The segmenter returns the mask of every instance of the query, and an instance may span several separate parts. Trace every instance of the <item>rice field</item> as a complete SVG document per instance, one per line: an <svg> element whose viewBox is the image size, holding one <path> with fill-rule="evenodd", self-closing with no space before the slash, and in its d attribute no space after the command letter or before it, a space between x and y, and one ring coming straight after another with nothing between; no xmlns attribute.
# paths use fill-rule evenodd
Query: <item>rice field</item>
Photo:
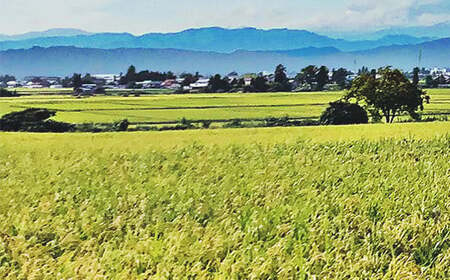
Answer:
<svg viewBox="0 0 450 280"><path fill-rule="evenodd" d="M40 134L26 133L0 133L0 279L450 279L450 122L409 123L273 128L222 129L152 132ZM157 95L137 97L120 97L100 96L81 100L66 95L50 96L38 95L0 99L0 114L32 107L56 109L58 120L70 122L106 122L126 118L135 122L162 122L177 121L183 117L191 119L264 118L269 116L318 117L328 103L339 98L342 93L268 93L264 94L227 94ZM431 104L426 104L426 113L450 114L450 90L431 90Z"/></svg>
<svg viewBox="0 0 450 280"><path fill-rule="evenodd" d="M448 279L450 275L450 149L449 122L386 124L348 126L242 129L226 129L135 133L63 134L0 133L0 279Z"/></svg>
<svg viewBox="0 0 450 280"><path fill-rule="evenodd" d="M56 120L75 123L98 122L112 122L125 119L135 123L164 123L177 122L183 118L194 121L199 120L261 119L269 117L284 117L317 119L330 102L337 100L342 97L343 92L314 92L310 93L269 93L247 94L206 94L166 95L162 94L134 97L100 96L80 99L67 95L33 95L16 98L0 98L0 114L36 107L57 110ZM431 97L431 104L425 104L424 114L440 116L450 115L450 90L428 90Z"/></svg>

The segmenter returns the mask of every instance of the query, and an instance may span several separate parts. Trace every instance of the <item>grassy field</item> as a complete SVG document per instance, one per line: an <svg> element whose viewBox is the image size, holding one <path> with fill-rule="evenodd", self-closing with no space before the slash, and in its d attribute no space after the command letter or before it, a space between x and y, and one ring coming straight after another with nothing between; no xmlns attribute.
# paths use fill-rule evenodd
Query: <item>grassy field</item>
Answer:
<svg viewBox="0 0 450 280"><path fill-rule="evenodd" d="M450 279L450 122L411 123L275 128L222 129L154 132L39 134L21 133L0 133L0 279ZM109 122L126 118L133 122L164 122L177 121L184 117L191 120L280 117L317 118L329 102L340 99L342 92L303 93L151 95L139 97L102 96L79 99L66 95L41 95L37 92L27 96L0 99L0 114L36 107L58 110L56 120L71 122ZM450 90L432 90L430 104L425 104L426 114L450 114Z"/></svg>
<svg viewBox="0 0 450 280"><path fill-rule="evenodd" d="M56 120L75 123L94 122L111 122L127 118L129 121L140 123L152 122L156 123L175 122L183 118L190 120L216 120L245 119L262 119L268 117L312 118L316 120L329 103L338 99L342 96L342 92L315 92L313 93L269 93L247 94L222 94L150 95L138 97L116 97L102 96L79 99L66 95L33 95L16 98L1 98L0 103L0 114L21 110L32 107L38 107L58 110ZM425 114L450 114L450 90L430 90L431 104L425 104Z"/></svg>
<svg viewBox="0 0 450 280"><path fill-rule="evenodd" d="M0 279L450 279L450 265L450 147L450 122L288 128L228 129L135 133L77 134L46 134L0 133Z"/></svg>

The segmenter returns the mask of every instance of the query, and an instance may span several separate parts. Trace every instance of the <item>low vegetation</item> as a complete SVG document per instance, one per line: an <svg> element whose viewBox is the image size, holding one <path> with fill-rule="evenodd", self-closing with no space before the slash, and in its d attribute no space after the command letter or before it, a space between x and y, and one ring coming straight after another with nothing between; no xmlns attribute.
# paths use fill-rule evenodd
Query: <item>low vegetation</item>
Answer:
<svg viewBox="0 0 450 280"><path fill-rule="evenodd" d="M0 196L0 279L91 278L102 277L112 279L170 279L189 278L204 279L344 279L348 278L393 279L446 279L450 278L449 190L450 180L448 123L408 124L297 128L282 128L151 133L50 135L0 134L0 175L3 181ZM356 140L356 138L397 134L400 138L380 140ZM342 135L354 140L335 142ZM440 130L441 136L433 137Z"/></svg>
<svg viewBox="0 0 450 280"><path fill-rule="evenodd" d="M348 103L339 101L337 102L330 103L330 105L322 114L320 118L320 124L327 125L334 125L355 124L368 123L368 117L367 113L363 108L356 104Z"/></svg>
<svg viewBox="0 0 450 280"><path fill-rule="evenodd" d="M69 124L48 119L54 116L57 112L44 109L35 109L31 108L23 111L10 113L3 116L0 120L0 131L6 131L39 132L70 132L75 130L75 125Z"/></svg>
<svg viewBox="0 0 450 280"><path fill-rule="evenodd" d="M14 97L18 96L17 92L16 91L12 91L2 88L0 88L0 97Z"/></svg>

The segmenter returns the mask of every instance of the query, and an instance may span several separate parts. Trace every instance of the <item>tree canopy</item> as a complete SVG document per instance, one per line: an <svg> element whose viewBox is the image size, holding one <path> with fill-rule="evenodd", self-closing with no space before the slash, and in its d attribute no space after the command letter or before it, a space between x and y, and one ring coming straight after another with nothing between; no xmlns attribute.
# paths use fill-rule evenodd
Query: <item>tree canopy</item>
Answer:
<svg viewBox="0 0 450 280"><path fill-rule="evenodd" d="M356 101L366 107L367 109L375 118L383 116L387 123L392 123L396 117L403 113L408 113L413 119L418 119L418 110L423 110L423 100L426 94L406 78L400 70L387 67L378 70L375 76L371 73L365 73L354 80L351 88L344 98L345 100L356 99Z"/></svg>
<svg viewBox="0 0 450 280"><path fill-rule="evenodd" d="M362 107L357 104L348 103L346 102L339 101L330 103L330 105L322 114L320 118L320 123L324 125L334 125L355 124L368 123L368 116L366 111Z"/></svg>

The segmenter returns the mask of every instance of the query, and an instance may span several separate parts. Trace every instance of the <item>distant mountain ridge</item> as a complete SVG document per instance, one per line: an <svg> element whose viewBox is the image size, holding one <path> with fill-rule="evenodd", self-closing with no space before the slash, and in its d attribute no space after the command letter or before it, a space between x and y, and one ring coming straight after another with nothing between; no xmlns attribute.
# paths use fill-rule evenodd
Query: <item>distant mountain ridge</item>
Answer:
<svg viewBox="0 0 450 280"><path fill-rule="evenodd" d="M38 38L54 37L59 36L64 37L82 35L86 35L93 34L83 30L70 28L53 28L55 29L50 29L45 31L35 32L30 32L22 34L12 35L8 35L0 34L0 41L14 41L31 39Z"/></svg>
<svg viewBox="0 0 450 280"><path fill-rule="evenodd" d="M325 65L330 68L345 67L352 70L356 70L364 66L375 68L389 65L395 67L405 69L411 69L416 66L426 67L441 66L449 66L450 60L450 38L412 45L405 45L387 46L368 50L349 52L343 52L334 48L309 48L281 51L256 51L240 50L229 53L223 53L207 51L195 51L175 49L157 49L135 48L104 49L67 47L54 47L46 48L36 47L28 49L0 51L0 73L4 74L8 73L21 77L29 75L40 75L61 76L70 75L75 72L88 73L118 73L126 71L127 67L132 64L139 69L147 69L180 73L185 71L194 72L198 71L204 74L227 73L235 70L241 73L265 71L272 71L277 64L284 64L291 71L297 71L310 64ZM422 57L419 65L419 52Z"/></svg>
<svg viewBox="0 0 450 280"><path fill-rule="evenodd" d="M217 27L190 29L175 33L151 33L137 36L127 33L109 33L81 34L70 36L56 36L32 38L21 40L0 41L0 50L17 49L28 49L34 47L73 46L81 48L100 48L105 49L128 48L169 48L199 51L210 51L228 53L241 49L251 51L288 50L312 47L319 48L330 47L345 51L351 51L364 50L384 46L410 44L416 44L430 41L434 38L393 35L384 37L377 40L350 41L335 39L304 30L280 29L273 29L267 30L251 28L228 29Z"/></svg>
<svg viewBox="0 0 450 280"><path fill-rule="evenodd" d="M322 31L317 31L318 34L322 34L333 38L337 38L354 41L357 40L378 40L384 37L391 36L423 37L427 37L435 39L450 37L450 21L440 23L428 26L421 26L399 27L393 27L373 32L368 32L354 31L348 32L332 31L320 32Z"/></svg>

